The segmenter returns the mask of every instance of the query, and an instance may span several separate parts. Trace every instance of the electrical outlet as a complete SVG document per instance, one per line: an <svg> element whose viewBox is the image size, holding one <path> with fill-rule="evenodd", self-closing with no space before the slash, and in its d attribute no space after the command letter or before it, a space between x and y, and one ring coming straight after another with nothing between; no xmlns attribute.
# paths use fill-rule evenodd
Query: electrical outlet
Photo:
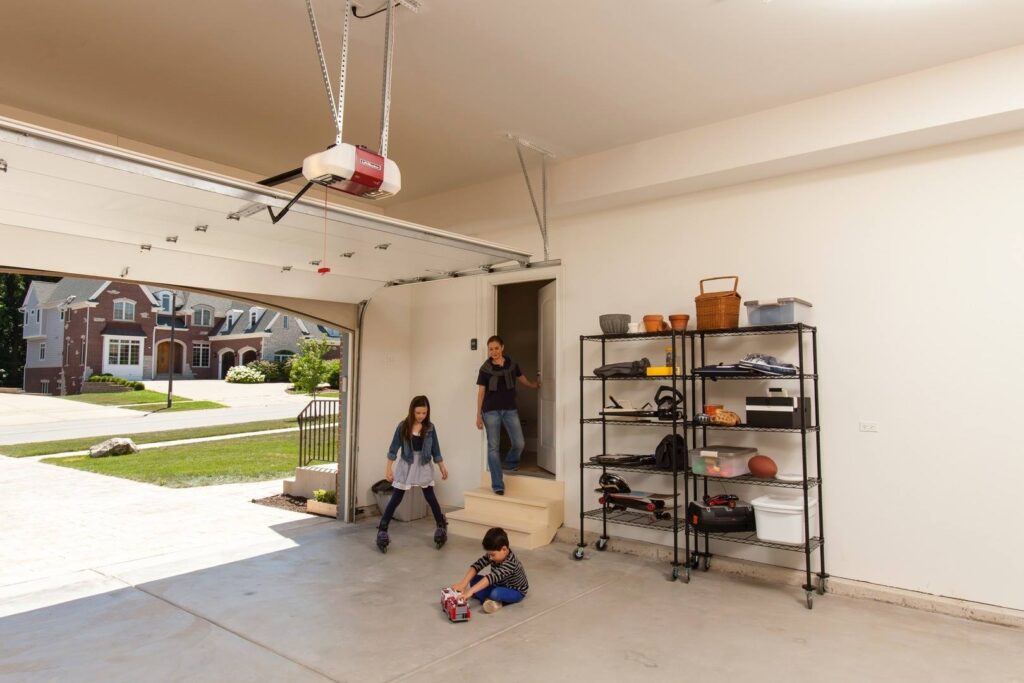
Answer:
<svg viewBox="0 0 1024 683"><path fill-rule="evenodd" d="M862 432L877 433L879 430L879 425L877 422L869 421L861 421L859 424L859 431Z"/></svg>

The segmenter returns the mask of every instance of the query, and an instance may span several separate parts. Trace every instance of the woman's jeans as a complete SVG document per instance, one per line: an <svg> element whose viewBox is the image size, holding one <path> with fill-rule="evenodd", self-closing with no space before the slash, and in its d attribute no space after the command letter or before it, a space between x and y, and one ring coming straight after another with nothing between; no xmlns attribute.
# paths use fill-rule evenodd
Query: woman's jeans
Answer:
<svg viewBox="0 0 1024 683"><path fill-rule="evenodd" d="M490 586L475 593L472 597L479 599L482 602L489 599L497 601L506 604L518 603L524 599L525 595L521 592L510 588L499 586ZM485 577L477 575L471 578L470 586L475 585Z"/></svg>
<svg viewBox="0 0 1024 683"><path fill-rule="evenodd" d="M502 465L499 447L501 427L504 426L510 437L511 447L507 455L507 468L512 469L518 468L521 454L525 444L522 428L517 410L498 410L483 412L482 417L485 427L488 448L487 459L490 472L492 489L496 491L504 491L504 486L502 472Z"/></svg>

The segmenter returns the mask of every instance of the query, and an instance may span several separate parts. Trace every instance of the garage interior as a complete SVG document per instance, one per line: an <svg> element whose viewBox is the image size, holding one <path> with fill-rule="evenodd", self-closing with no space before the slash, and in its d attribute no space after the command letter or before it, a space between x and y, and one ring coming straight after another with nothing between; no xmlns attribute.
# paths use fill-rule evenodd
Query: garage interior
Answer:
<svg viewBox="0 0 1024 683"><path fill-rule="evenodd" d="M1012 0L943 1L797 0L486 2L355 0L290 0L256 8L239 0L152 4L90 1L71 4L35 3L5 8L0 77L0 269L130 281L222 294L275 306L343 329L355 339L338 466L339 520L274 527L275 538L91 565L89 578L48 577L0 588L0 680L215 680L423 680L512 679L677 680L685 675L804 680L1018 680L1024 658L1024 591L1015 489L1024 439L1011 424L1022 376L1014 359L1023 325L1014 313L1023 271L1024 150L1024 6ZM672 523L607 524L593 455L649 454L675 423L660 416L638 429L608 422L610 400L639 409L676 376L641 382L597 381L596 367L643 358L655 366L680 365L686 449L717 444L753 448L801 483L787 488L809 512L795 543L750 543L673 531ZM395 525L388 554L374 548L374 495L395 425L418 394L428 394L450 475L436 491L452 522L452 540L438 553L427 520ZM529 467L506 474L507 501L490 491L485 435L474 425L476 371L495 332L528 349L530 375L541 374L543 394L520 389L528 410ZM481 532L502 521L531 578L525 602L453 625L437 607L438 588L456 581L480 552ZM702 336L701 280L736 277L737 304L793 297L810 302L796 347L783 334ZM295 167L343 142L400 167L400 189L376 201L327 187ZM696 421L716 401L749 423L751 400L771 387L812 400L811 429L717 431ZM636 491L756 498L787 489L786 483L703 478L627 467L616 471ZM696 368L736 362L754 351L797 366L797 380L705 381ZM607 337L599 319L624 313L643 330L645 316L689 315L687 331ZM342 34L348 30L343 133L337 117ZM741 331L758 309L738 304ZM530 297L510 314L500 302Z"/></svg>

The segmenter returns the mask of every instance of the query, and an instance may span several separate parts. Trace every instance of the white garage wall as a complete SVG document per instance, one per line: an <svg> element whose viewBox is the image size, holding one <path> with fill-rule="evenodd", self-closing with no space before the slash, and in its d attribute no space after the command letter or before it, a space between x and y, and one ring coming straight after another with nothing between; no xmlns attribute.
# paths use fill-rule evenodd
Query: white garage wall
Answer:
<svg viewBox="0 0 1024 683"><path fill-rule="evenodd" d="M737 273L745 299L797 296L813 301L816 322L821 328L822 415L829 572L834 575L1020 609L1024 607L1024 552L1019 543L1018 480L1024 475L1023 436L1014 423L1024 371L1014 360L1024 328L1018 313L1024 263L1024 191L1024 134L1011 134L552 222L552 256L563 260L560 457L566 477L566 520L572 526L578 521L578 436L577 413L578 335L596 333L600 313L692 312L699 278ZM413 301L430 292L430 310L411 315L414 349L413 375L429 393L449 399L452 411L462 411L464 377L478 361L457 350L463 329L436 323L473 315L467 280L420 287ZM792 565L800 556L722 543L715 552ZM469 448L480 439L468 419L444 425L445 448ZM799 445L797 436L747 435L747 440L791 467L783 447ZM535 227L486 235L490 239L537 250ZM665 542L669 537L616 526L612 534ZM629 478L638 489L666 485L664 479ZM860 419L880 422L878 434L858 432ZM725 402L741 405L744 390L737 387ZM725 349L720 359L738 356L747 346ZM491 305L480 286L476 308ZM655 359L662 348L656 345L647 352ZM637 355L623 346L622 359ZM381 333L368 326L368 340Z"/></svg>

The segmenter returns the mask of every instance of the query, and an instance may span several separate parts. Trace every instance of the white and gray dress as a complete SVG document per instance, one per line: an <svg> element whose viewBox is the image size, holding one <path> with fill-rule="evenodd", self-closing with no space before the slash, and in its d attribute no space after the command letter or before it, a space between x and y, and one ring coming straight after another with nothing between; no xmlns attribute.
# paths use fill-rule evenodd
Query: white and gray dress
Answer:
<svg viewBox="0 0 1024 683"><path fill-rule="evenodd" d="M423 441L422 435L413 435L411 439L413 448L413 462L410 463L399 457L393 471L393 486L398 489L409 490L415 487L424 488L434 486L434 465L432 460L428 458L424 464L422 455Z"/></svg>

